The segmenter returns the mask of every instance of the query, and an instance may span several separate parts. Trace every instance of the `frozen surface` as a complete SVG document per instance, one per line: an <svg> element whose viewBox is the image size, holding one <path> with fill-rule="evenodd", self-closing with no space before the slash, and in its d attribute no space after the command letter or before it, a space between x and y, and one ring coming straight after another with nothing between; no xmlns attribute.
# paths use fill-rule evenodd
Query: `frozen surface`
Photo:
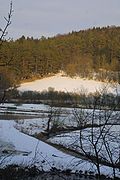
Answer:
<svg viewBox="0 0 120 180"><path fill-rule="evenodd" d="M42 104L21 104L19 105L11 103L3 103L5 104L1 104L0 107L0 112L1 114L5 114L10 115L10 114L17 115L21 115L22 118L22 115L32 116L36 116L36 114L38 118L38 116L41 117L42 117L45 111L46 113L49 110L49 106Z"/></svg>

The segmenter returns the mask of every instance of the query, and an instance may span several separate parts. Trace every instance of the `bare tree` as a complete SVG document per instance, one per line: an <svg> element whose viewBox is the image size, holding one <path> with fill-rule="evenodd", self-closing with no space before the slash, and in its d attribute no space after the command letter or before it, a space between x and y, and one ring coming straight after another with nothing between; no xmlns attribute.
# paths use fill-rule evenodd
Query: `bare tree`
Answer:
<svg viewBox="0 0 120 180"><path fill-rule="evenodd" d="M7 89L12 86L13 83L11 77L9 78L8 74L7 73L6 63L4 63L0 65L0 103L3 103L5 101L6 93L6 89ZM4 28L0 28L0 49L2 45L5 40L6 37L8 33L7 30L11 23L11 19L13 11L13 9L12 0L10 3L9 13L8 11L8 15L9 16L5 17L4 18L6 22L6 24Z"/></svg>
<svg viewBox="0 0 120 180"><path fill-rule="evenodd" d="M60 118L61 112L61 108L56 108L52 105L54 104L51 104L50 107L48 115L48 118L46 131L48 135L48 137L50 133L54 133L58 131L58 128L62 128L61 125Z"/></svg>
<svg viewBox="0 0 120 180"><path fill-rule="evenodd" d="M87 159L91 161L95 165L97 169L98 175L100 178L101 172L100 168L101 164L106 165L112 167L114 179L116 178L116 169L120 169L120 163L119 161L120 157L119 153L120 151L119 147L120 141L120 135L116 133L113 129L116 123L119 127L120 124L118 124L120 121L120 115L119 111L116 111L117 104L113 103L115 105L109 109L107 107L103 109L102 105L105 100L103 94L99 94L99 96L95 96L94 98L93 105L93 109L88 109L86 113L82 110L83 111L75 111L75 118L77 122L81 123L81 126L79 136L79 144L81 152L87 157ZM85 122L87 122L88 124L88 118L89 120L89 127L85 126Z"/></svg>
<svg viewBox="0 0 120 180"><path fill-rule="evenodd" d="M11 0L10 7L7 18L5 16L4 18L6 22L6 24L4 28L2 28L4 29L0 28L1 35L0 36L0 47L2 45L3 41L4 41L7 34L8 34L7 30L11 23L11 19L13 11L13 7L12 2Z"/></svg>

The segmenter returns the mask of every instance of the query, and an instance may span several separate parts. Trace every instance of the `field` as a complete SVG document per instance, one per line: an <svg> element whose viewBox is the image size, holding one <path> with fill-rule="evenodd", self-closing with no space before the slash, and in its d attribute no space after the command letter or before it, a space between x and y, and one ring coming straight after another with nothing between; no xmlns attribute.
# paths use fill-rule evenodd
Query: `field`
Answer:
<svg viewBox="0 0 120 180"><path fill-rule="evenodd" d="M93 93L102 89L105 88L107 89L109 93L117 94L116 93L116 89L119 94L120 92L120 85L115 83L102 82L94 80L84 79L77 76L75 77L69 77L67 76L62 72L57 74L56 75L45 78L38 80L21 84L18 90L23 91L39 91L37 92L47 91L50 89L48 88L53 88L55 91L68 92L80 93L79 92Z"/></svg>
<svg viewBox="0 0 120 180"><path fill-rule="evenodd" d="M28 165L30 166L35 165L42 170L47 171L54 167L61 170L65 170L70 169L72 173L77 171L87 172L85 171L97 173L96 165L90 159L85 157L85 155L80 148L80 132L82 133L83 141L84 148L86 152L91 154L91 158L95 156L95 152L92 145L90 140L91 134L91 126L93 113L93 109L85 109L63 108L51 107L47 105L41 104L24 104L17 106L13 104L9 104L5 104L0 106L0 112L1 116L0 125L0 152L1 156L0 161L0 165L3 166L10 164L17 164L25 166ZM94 126L93 131L94 137L94 141L96 141L98 136L99 136L100 130L104 125L105 117L109 117L108 123L104 129L104 135L109 129L109 135L106 137L109 144L113 161L116 162L116 175L120 177L119 170L119 164L118 159L119 155L120 133L120 115L119 111L113 111L111 115L111 111L101 110L101 111L96 109L94 113L95 113ZM113 175L112 167L110 167L110 161L109 157L107 153L101 137L100 138L96 147L101 150L99 154L101 158L100 167L101 174L104 174L112 177ZM86 124L82 130L80 124L80 119L84 120L84 116L86 121L82 121ZM48 121L50 120L50 116L52 118L49 125L49 131L48 128ZM76 115L81 115L82 114L77 120ZM100 119L101 121L101 126L98 126Z"/></svg>

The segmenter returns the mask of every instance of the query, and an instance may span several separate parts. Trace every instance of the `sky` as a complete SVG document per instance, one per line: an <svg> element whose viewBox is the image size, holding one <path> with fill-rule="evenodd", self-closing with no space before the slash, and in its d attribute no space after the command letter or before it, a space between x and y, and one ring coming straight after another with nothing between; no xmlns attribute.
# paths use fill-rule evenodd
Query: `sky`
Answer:
<svg viewBox="0 0 120 180"><path fill-rule="evenodd" d="M54 36L58 34L64 34L68 33L72 31L77 31L94 27L99 27L115 25L118 26L120 25L120 0L13 0L13 7L14 11L12 17L12 23L9 27L8 32L8 36L14 39L20 38L23 35L36 38L41 38L42 36L49 37ZM0 28L3 28L5 26L5 22L4 17L7 17L8 12L10 3L10 0L0 0Z"/></svg>

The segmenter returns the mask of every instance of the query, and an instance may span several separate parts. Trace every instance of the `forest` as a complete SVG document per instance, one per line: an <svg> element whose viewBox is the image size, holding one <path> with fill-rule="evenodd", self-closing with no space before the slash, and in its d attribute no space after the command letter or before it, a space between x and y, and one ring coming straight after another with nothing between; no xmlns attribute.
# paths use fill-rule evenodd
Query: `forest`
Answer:
<svg viewBox="0 0 120 180"><path fill-rule="evenodd" d="M43 36L39 39L35 39L32 37L27 37L23 36L16 40L7 40L3 42L0 51L0 61L1 77L3 73L3 77L9 79L9 82L15 84L17 83L40 78L59 72L60 70L64 71L67 75L72 76L78 75L83 78L96 79L102 81L114 81L120 83L120 27L110 26L101 28L100 27L84 30L77 32L74 31L68 34L59 34L54 37L46 38Z"/></svg>
<svg viewBox="0 0 120 180"><path fill-rule="evenodd" d="M8 29L11 23L11 19L13 11L12 0L11 2L8 17L4 17L5 22L5 26L0 29L0 179L33 179L31 180L43 179L47 180L54 179L65 180L69 179L74 180L74 179L113 180L120 180L120 88L120 27L113 26L101 27L95 27L91 29L81 30L79 32L73 31L67 34L59 34L53 37L41 37L36 39L32 37L25 37L24 35L18 39L7 39ZM33 90L20 90L19 88L26 82L36 82L33 80L37 80L37 86L42 86L42 91ZM71 80L79 78L81 80L71 84L68 89L62 87L58 89L51 85L53 80L49 80L49 78L59 76L65 80L61 82L59 78L55 79L54 84L66 85ZM44 77L50 85L44 89L44 85L40 82ZM71 86L75 88L76 84L81 84L79 91L71 91ZM102 85L97 89L99 83Z"/></svg>

